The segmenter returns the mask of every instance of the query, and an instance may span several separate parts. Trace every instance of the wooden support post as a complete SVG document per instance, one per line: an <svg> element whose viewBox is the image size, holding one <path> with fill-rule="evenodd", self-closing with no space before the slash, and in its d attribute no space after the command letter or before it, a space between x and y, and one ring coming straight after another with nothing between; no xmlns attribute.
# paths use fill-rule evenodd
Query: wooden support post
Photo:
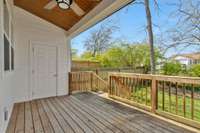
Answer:
<svg viewBox="0 0 200 133"><path fill-rule="evenodd" d="M152 94L151 99L152 97L151 102L152 112L155 113L156 113L157 107L157 83L155 78L153 76L152 81L152 83L151 96Z"/></svg>

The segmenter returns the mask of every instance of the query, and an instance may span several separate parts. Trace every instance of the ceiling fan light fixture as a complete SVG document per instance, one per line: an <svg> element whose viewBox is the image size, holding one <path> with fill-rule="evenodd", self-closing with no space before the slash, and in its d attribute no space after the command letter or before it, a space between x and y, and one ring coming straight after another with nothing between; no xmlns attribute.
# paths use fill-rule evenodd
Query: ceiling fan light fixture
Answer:
<svg viewBox="0 0 200 133"><path fill-rule="evenodd" d="M62 10L66 10L69 9L71 4L72 4L72 0L57 0L57 1L59 8L64 9Z"/></svg>

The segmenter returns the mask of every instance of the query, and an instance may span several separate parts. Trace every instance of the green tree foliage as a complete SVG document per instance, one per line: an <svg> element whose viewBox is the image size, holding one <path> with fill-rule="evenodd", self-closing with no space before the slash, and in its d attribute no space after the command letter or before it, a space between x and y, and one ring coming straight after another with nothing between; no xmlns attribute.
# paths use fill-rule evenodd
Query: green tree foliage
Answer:
<svg viewBox="0 0 200 133"><path fill-rule="evenodd" d="M200 64L196 65L194 65L188 70L188 74L189 76L200 77Z"/></svg>
<svg viewBox="0 0 200 133"><path fill-rule="evenodd" d="M122 67L132 67L134 68L139 67L143 67L149 70L150 66L150 49L149 45L145 44L121 44L121 46L112 48L107 51L103 56L102 60L103 60L102 62L104 66L115 67L121 66ZM156 62L158 59L159 58L161 58L161 55L158 49L156 49L155 58Z"/></svg>
<svg viewBox="0 0 200 133"><path fill-rule="evenodd" d="M112 48L111 48L105 52L102 56L98 56L98 60L101 62L102 66L107 67L120 67L124 66L125 62L124 64L123 58L124 54L122 49L119 47L114 47Z"/></svg>
<svg viewBox="0 0 200 133"><path fill-rule="evenodd" d="M162 74L167 75L175 75L173 76L179 75L183 72L182 69L183 71L182 66L180 63L171 61L170 62L166 62L163 66L162 70Z"/></svg>
<svg viewBox="0 0 200 133"><path fill-rule="evenodd" d="M148 71L150 68L150 46L146 44L132 44L120 43L122 44L117 44L117 47L116 45L104 52L104 53L96 55L97 56L93 57L92 54L93 53L87 52L82 55L82 58L87 59L97 60L100 61L103 67L133 67L131 68L143 67ZM162 57L158 49L156 49L155 56L156 61Z"/></svg>

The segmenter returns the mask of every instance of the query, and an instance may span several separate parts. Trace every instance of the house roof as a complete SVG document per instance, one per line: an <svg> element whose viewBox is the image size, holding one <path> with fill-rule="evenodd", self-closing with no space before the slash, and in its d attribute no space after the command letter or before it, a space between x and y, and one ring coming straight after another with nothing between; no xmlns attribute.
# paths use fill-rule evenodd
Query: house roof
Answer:
<svg viewBox="0 0 200 133"><path fill-rule="evenodd" d="M71 28L77 23L94 8L103 0L74 0L75 3L84 11L84 15L81 16L75 13L73 9L63 10L56 6L50 10L44 8L48 3L52 1L53 0L14 0L14 5L27 11L41 18L50 22L67 31Z"/></svg>
<svg viewBox="0 0 200 133"><path fill-rule="evenodd" d="M200 52L198 52L196 53L183 54L179 54L172 57L173 59L177 57L183 57L191 59L198 60L200 59Z"/></svg>

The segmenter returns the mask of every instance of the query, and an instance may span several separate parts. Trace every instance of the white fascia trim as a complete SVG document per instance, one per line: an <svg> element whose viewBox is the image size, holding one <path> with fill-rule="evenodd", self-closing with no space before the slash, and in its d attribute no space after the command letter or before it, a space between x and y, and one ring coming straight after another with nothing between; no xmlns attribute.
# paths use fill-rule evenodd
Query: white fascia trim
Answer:
<svg viewBox="0 0 200 133"><path fill-rule="evenodd" d="M85 16L76 24L69 30L68 30L66 34L72 38L76 36L90 27L97 23L105 18L118 10L131 2L135 0L103 0L101 3Z"/></svg>

